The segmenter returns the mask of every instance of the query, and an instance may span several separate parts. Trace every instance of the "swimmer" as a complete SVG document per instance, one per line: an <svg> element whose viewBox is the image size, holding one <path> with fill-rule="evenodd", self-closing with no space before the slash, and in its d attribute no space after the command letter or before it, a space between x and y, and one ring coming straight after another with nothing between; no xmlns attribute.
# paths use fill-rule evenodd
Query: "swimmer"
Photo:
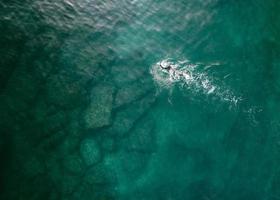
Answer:
<svg viewBox="0 0 280 200"><path fill-rule="evenodd" d="M162 70L170 75L170 77L173 81L174 79L176 80L184 78L186 80L190 80L191 78L191 76L189 72L177 70L175 66L171 66L173 65L169 63L162 63L162 61L159 65Z"/></svg>
<svg viewBox="0 0 280 200"><path fill-rule="evenodd" d="M160 63L160 65L161 69L169 71L171 69L171 65L167 65L167 66L162 65L162 63Z"/></svg>

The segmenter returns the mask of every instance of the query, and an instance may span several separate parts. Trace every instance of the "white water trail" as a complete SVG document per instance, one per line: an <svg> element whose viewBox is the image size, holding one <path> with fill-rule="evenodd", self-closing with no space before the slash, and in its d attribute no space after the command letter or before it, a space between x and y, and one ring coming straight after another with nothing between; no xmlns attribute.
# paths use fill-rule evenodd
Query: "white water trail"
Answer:
<svg viewBox="0 0 280 200"><path fill-rule="evenodd" d="M165 59L158 62L151 67L150 73L152 74L154 81L158 84L160 89L171 89L176 85L184 89L190 90L194 94L202 94L206 97L212 97L221 101L225 102L229 102L232 106L236 106L242 99L241 97L237 96L228 88L223 85L219 84L214 81L214 77L210 77L207 73L206 69L219 65L219 63L214 63L206 65L202 63L192 63L188 60L178 61L177 62L170 59Z"/></svg>

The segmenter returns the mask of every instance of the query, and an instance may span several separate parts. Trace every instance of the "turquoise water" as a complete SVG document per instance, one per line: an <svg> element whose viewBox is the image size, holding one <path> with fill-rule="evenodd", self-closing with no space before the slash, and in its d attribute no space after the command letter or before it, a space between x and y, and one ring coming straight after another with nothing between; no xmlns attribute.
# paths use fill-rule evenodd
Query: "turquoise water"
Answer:
<svg viewBox="0 0 280 200"><path fill-rule="evenodd" d="M15 0L0 2L0 74L1 110L0 131L0 199L28 199L107 200L111 199L132 200L280 200L280 170L279 166L280 146L280 107L279 103L280 85L280 2L273 0L262 1L189 0L182 1L160 0L113 0L109 1L93 0ZM159 66L163 63L171 64L175 72L166 72Z"/></svg>

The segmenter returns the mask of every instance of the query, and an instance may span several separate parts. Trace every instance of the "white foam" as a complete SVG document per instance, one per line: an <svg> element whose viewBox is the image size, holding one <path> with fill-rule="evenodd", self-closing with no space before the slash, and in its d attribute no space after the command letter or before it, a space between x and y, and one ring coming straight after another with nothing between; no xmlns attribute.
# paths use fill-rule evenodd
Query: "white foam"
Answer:
<svg viewBox="0 0 280 200"><path fill-rule="evenodd" d="M230 102L231 104L236 105L242 99L239 97L234 95L232 91L220 83L219 85L213 81L214 77L210 77L207 73L207 71L210 67L219 65L219 63L214 63L206 65L202 63L192 63L188 60L177 61L173 61L173 60L169 58L158 62L152 66L150 71L153 77L155 82L159 85L160 88L170 88L177 85L185 89L191 90L191 92L201 93L207 96L210 95L219 99L222 101ZM162 69L171 66L170 70ZM200 70L205 69L202 71Z"/></svg>

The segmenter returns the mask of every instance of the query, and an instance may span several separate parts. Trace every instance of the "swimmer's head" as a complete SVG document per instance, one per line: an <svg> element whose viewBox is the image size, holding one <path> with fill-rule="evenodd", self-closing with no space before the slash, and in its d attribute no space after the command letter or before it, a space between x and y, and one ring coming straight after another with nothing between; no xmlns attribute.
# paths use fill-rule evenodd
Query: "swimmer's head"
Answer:
<svg viewBox="0 0 280 200"><path fill-rule="evenodd" d="M170 64L165 62L164 63L162 62L161 61L160 66L162 69L170 69Z"/></svg>

